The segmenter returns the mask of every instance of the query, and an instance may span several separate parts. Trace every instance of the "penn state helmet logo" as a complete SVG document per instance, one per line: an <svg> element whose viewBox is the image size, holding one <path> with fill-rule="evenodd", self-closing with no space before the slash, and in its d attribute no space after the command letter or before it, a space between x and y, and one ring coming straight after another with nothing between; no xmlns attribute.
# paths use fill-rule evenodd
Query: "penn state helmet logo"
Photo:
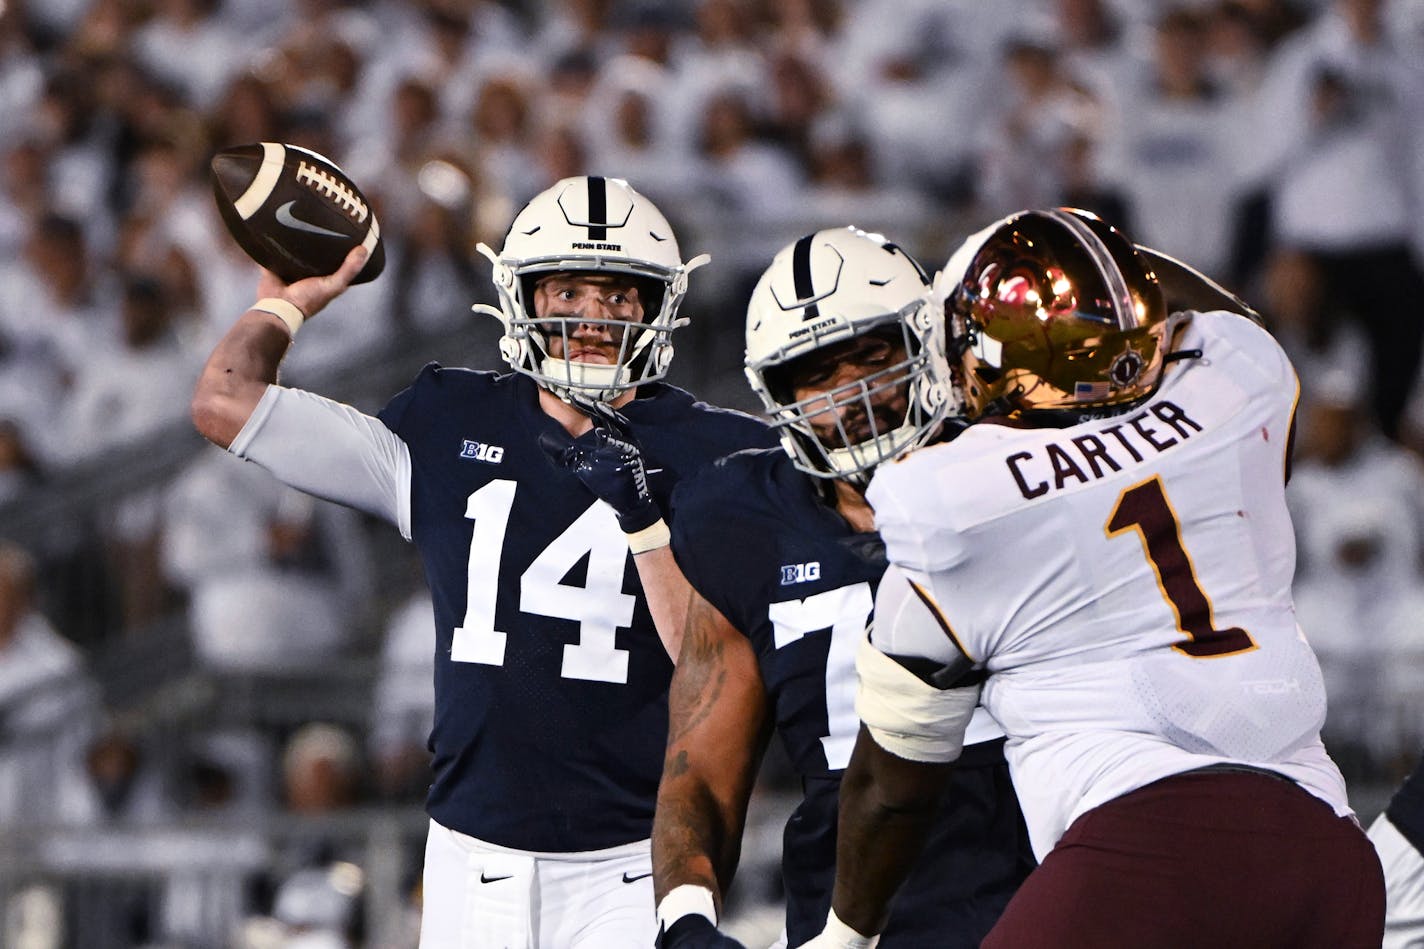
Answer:
<svg viewBox="0 0 1424 949"><path fill-rule="evenodd" d="M573 184L558 195L557 203L569 225L587 230L587 237L590 242L601 242L609 240L609 230L618 230L626 225L631 217L633 206L627 194L620 189L609 191L605 177L588 176L585 184Z"/></svg>
<svg viewBox="0 0 1424 949"><path fill-rule="evenodd" d="M788 312L800 308L803 323L820 318L819 302L835 293L839 286L844 259L839 250L830 242L815 243L816 233L799 238L792 249L791 286L785 285L784 274L778 284L769 287L772 296L781 310Z"/></svg>

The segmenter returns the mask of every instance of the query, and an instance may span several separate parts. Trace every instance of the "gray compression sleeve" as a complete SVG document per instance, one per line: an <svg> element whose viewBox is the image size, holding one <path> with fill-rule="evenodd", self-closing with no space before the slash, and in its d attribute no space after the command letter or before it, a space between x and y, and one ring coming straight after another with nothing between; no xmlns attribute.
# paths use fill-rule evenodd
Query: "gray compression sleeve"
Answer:
<svg viewBox="0 0 1424 949"><path fill-rule="evenodd" d="M346 405L310 392L271 385L228 450L236 456L260 464L285 484L317 497L343 504L376 516L396 525L405 539L411 538L410 509L411 460L407 445L377 419Z"/></svg>

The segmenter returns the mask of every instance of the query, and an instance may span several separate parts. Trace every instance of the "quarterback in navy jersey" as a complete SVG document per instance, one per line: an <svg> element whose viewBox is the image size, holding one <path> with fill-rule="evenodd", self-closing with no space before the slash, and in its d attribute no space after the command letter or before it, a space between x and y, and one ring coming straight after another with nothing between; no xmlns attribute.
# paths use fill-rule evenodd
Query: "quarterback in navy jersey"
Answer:
<svg viewBox="0 0 1424 949"><path fill-rule="evenodd" d="M538 440L560 425L538 407L536 384L526 376L430 366L378 416L408 446L412 463L410 536L421 552L434 604L439 654L451 660L437 662L434 779L426 805L435 821L480 839L522 851L597 851L648 836L666 731L666 692L673 665L656 633L635 572L624 568L629 550L610 508L597 504L571 471L551 464ZM767 440L759 423L746 416L696 403L686 391L660 383L644 383L635 399L620 409L642 450L649 490L664 511L673 485L734 447Z"/></svg>
<svg viewBox="0 0 1424 949"><path fill-rule="evenodd" d="M708 406L662 380L672 355L670 338L689 272L704 259L683 263L666 219L622 180L590 177L562 180L519 212L499 254L480 246L493 263L504 333L500 348L513 374L428 366L374 418L315 394L275 385L277 368L298 326L342 291L365 259L358 248L336 274L286 285L264 273L258 302L215 348L194 395L193 418L204 435L297 488L368 511L393 523L419 549L434 604L436 643L433 766L423 892L422 947L590 947L651 945L656 934L649 839L667 726L667 692L687 588L668 547L671 491L678 480L737 449L776 444L767 425L749 416Z"/></svg>
<svg viewBox="0 0 1424 949"><path fill-rule="evenodd" d="M829 909L834 878L838 789L858 731L854 661L887 562L862 492L874 467L945 435L953 402L923 271L902 250L877 235L845 227L809 235L779 253L753 292L747 327L747 375L779 425L783 448L740 451L678 487L672 548L695 593L672 690L670 741L654 831L654 866L666 947L732 946L734 941L713 931L718 903L735 869L747 800L770 731L775 728L802 783L804 796L784 830L782 863L788 946L799 946L822 930ZM980 740L948 781L924 858L898 904L884 946L976 946L1032 867L1027 838L1003 757L1001 732L984 716L972 738Z"/></svg>

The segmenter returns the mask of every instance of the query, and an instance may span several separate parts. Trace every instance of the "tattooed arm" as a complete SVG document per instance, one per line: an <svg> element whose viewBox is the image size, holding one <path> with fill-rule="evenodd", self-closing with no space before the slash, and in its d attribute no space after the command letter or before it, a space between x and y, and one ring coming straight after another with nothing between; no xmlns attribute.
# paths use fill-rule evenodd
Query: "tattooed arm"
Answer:
<svg viewBox="0 0 1424 949"><path fill-rule="evenodd" d="M686 884L709 888L720 912L722 895L736 870L749 797L770 733L766 693L751 643L714 607L693 590L688 607L680 653L669 690L670 726L666 759L658 795L652 842L655 890L659 901L676 887Z"/></svg>

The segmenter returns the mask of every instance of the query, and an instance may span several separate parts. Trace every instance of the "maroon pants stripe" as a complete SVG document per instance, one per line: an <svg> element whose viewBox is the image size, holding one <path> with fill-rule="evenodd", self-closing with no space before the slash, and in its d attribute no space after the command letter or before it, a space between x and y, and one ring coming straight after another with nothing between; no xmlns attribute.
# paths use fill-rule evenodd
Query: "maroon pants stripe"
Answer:
<svg viewBox="0 0 1424 949"><path fill-rule="evenodd" d="M1082 815L1022 886L982 945L986 949L1203 949L1379 949L1383 935L1384 893L1381 867L1373 846L1354 820L1336 817L1329 807L1290 782L1264 775L1234 771L1176 775L1115 799Z"/></svg>

